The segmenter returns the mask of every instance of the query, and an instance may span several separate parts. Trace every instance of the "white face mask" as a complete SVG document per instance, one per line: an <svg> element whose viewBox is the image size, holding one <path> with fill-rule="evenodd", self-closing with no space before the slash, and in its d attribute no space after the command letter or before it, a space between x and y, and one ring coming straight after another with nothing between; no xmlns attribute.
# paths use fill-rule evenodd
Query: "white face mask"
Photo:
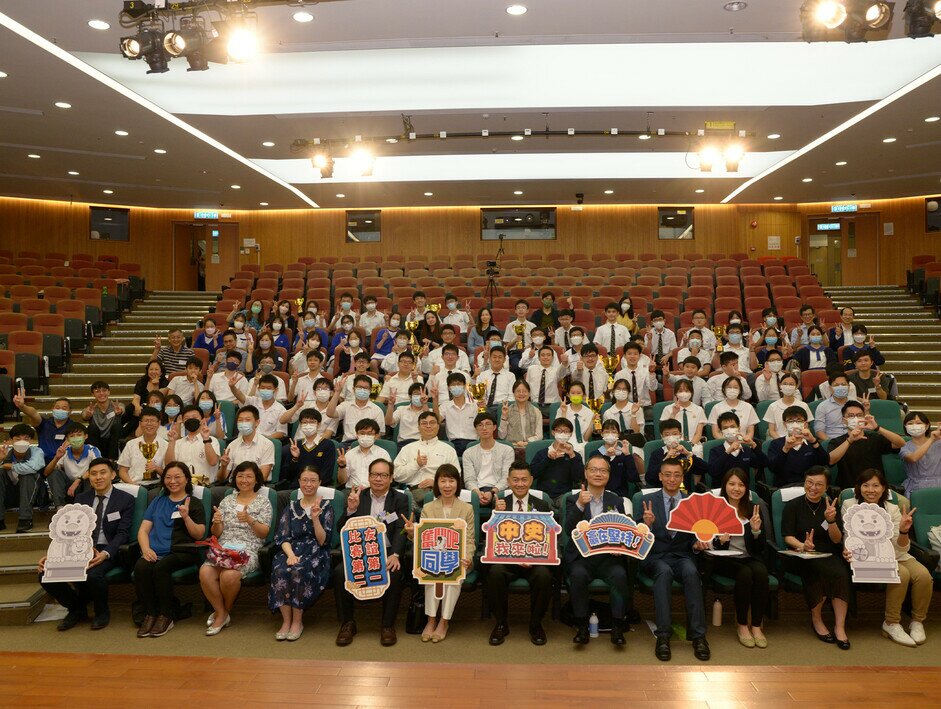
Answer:
<svg viewBox="0 0 941 709"><path fill-rule="evenodd" d="M675 435L664 436L663 441L666 446L671 446L677 444L679 444L681 440L681 436L673 434Z"/></svg>
<svg viewBox="0 0 941 709"><path fill-rule="evenodd" d="M359 339L349 339L348 344L349 342L349 346L354 348L359 347L360 343Z"/></svg>
<svg viewBox="0 0 941 709"><path fill-rule="evenodd" d="M30 446L30 441L20 440L13 442L13 448L15 452L22 454L29 450Z"/></svg>
<svg viewBox="0 0 941 709"><path fill-rule="evenodd" d="M377 306L376 303L369 303L367 304L366 305L366 309L371 312L375 311Z"/></svg>
<svg viewBox="0 0 941 709"><path fill-rule="evenodd" d="M722 434L726 441L731 442L737 439L740 432L739 428L735 427L730 427L722 430Z"/></svg>
<svg viewBox="0 0 941 709"><path fill-rule="evenodd" d="M621 304L620 308L622 313L626 313L630 310L631 304L626 302Z"/></svg>
<svg viewBox="0 0 941 709"><path fill-rule="evenodd" d="M302 431L305 436L312 436L316 434L318 430L318 424L304 424L300 427Z"/></svg>
<svg viewBox="0 0 941 709"><path fill-rule="evenodd" d="M676 400L682 402L686 402L690 401L692 396L690 392L686 391L676 392Z"/></svg>
<svg viewBox="0 0 941 709"><path fill-rule="evenodd" d="M789 397L794 395L796 391L796 386L792 384L782 384L780 388L783 396Z"/></svg>
<svg viewBox="0 0 941 709"><path fill-rule="evenodd" d="M614 396L615 400L620 401L626 401L629 395L627 391L622 389L614 390Z"/></svg>
<svg viewBox="0 0 941 709"><path fill-rule="evenodd" d="M279 332L282 328L282 324L279 322L276 322L272 323L272 330L275 332Z"/></svg>
<svg viewBox="0 0 941 709"><path fill-rule="evenodd" d="M908 434L913 437L919 437L923 435L927 429L926 425L919 423L913 423L906 425L905 429Z"/></svg>
<svg viewBox="0 0 941 709"><path fill-rule="evenodd" d="M855 343L860 344L862 344L865 340L865 335L860 333L858 333L853 335L853 339Z"/></svg>
<svg viewBox="0 0 941 709"><path fill-rule="evenodd" d="M571 343L573 346L577 346L582 344L583 340L582 336L578 335L573 335L570 339Z"/></svg>
<svg viewBox="0 0 941 709"><path fill-rule="evenodd" d="M315 392L315 397L318 402L326 402L330 400L331 396L330 390L320 389Z"/></svg>
<svg viewBox="0 0 941 709"><path fill-rule="evenodd" d="M537 336L532 338L532 341L535 346L540 346L545 342L545 338L541 336Z"/></svg>
<svg viewBox="0 0 941 709"><path fill-rule="evenodd" d="M659 330L663 330L665 325L665 321L659 320L657 320L653 322L653 324L654 328L659 331Z"/></svg>
<svg viewBox="0 0 941 709"><path fill-rule="evenodd" d="M555 433L554 438L557 443L564 444L568 442L571 438L571 434L567 433Z"/></svg>
<svg viewBox="0 0 941 709"><path fill-rule="evenodd" d="M773 373L777 373L781 371L783 367L783 361L779 360L768 361L769 370Z"/></svg>
<svg viewBox="0 0 941 709"><path fill-rule="evenodd" d="M728 388L725 393L727 399L732 400L738 400L741 391L737 388Z"/></svg>
<svg viewBox="0 0 941 709"><path fill-rule="evenodd" d="M849 430L862 427L864 421L858 417L855 416L847 418L847 427Z"/></svg>
<svg viewBox="0 0 941 709"><path fill-rule="evenodd" d="M689 340L689 346L692 350L693 349L699 348L702 344L702 340L700 339L694 338Z"/></svg>
<svg viewBox="0 0 941 709"><path fill-rule="evenodd" d="M804 429L804 424L800 422L792 422L786 424L786 428L788 435L794 436L802 434Z"/></svg>
<svg viewBox="0 0 941 709"><path fill-rule="evenodd" d="M618 434L614 433L609 433L607 434L603 434L602 438L605 444L609 445L613 445L617 442L619 438Z"/></svg>
<svg viewBox="0 0 941 709"><path fill-rule="evenodd" d="M371 435L359 435L357 439L361 447L365 448L369 448L374 444L375 440L375 436Z"/></svg>

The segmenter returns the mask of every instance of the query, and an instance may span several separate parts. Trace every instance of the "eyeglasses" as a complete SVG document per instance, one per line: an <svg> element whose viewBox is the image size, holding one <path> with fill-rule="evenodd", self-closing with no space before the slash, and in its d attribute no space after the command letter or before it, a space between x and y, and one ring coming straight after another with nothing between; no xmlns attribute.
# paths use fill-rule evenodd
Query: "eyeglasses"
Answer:
<svg viewBox="0 0 941 709"><path fill-rule="evenodd" d="M805 488L821 489L826 487L826 482L816 482L807 480L809 481L805 481Z"/></svg>
<svg viewBox="0 0 941 709"><path fill-rule="evenodd" d="M391 474L387 473L372 472L368 474L368 478L384 479L391 478Z"/></svg>
<svg viewBox="0 0 941 709"><path fill-rule="evenodd" d="M592 467L588 467L584 469L587 472L608 472L608 468Z"/></svg>

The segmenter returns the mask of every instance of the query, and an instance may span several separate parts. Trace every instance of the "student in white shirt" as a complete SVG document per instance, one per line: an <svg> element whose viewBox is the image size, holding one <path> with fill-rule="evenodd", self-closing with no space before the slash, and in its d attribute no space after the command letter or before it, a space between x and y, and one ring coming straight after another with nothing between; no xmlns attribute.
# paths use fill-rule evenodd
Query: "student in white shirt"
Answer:
<svg viewBox="0 0 941 709"><path fill-rule="evenodd" d="M170 378L168 385L168 392L179 396L185 406L191 405L202 389L202 385L200 381L200 377L202 370L202 363L199 358L193 357L187 361L184 373Z"/></svg>
<svg viewBox="0 0 941 709"><path fill-rule="evenodd" d="M602 421L613 420L617 422L620 431L625 433L629 431L642 434L644 429L644 412L640 403L630 402L630 383L625 379L616 379L612 392L613 404L605 410L602 416Z"/></svg>
<svg viewBox="0 0 941 709"><path fill-rule="evenodd" d="M294 401L297 397L304 395L309 399L313 399L314 386L317 380L325 375L321 371L323 360L323 354L318 350L309 350L304 357L307 368L307 372L296 371L292 373L286 397L286 401Z"/></svg>
<svg viewBox="0 0 941 709"><path fill-rule="evenodd" d="M270 373L262 376L258 382L256 396L246 396L233 385L231 390L242 405L254 407L259 413L259 423L256 429L260 435L273 439L280 439L287 436L287 425L280 422L281 417L286 413L284 406L275 399L279 379Z"/></svg>
<svg viewBox="0 0 941 709"><path fill-rule="evenodd" d="M427 310L426 305L426 296L423 291L417 290L412 297L414 307L406 316L406 321L422 321Z"/></svg>
<svg viewBox="0 0 941 709"><path fill-rule="evenodd" d="M466 450L462 459L465 487L477 493L482 506L490 506L503 489L509 469L515 458L515 453L513 447L495 440L497 428L496 420L489 413L481 413L475 418L474 425L481 443Z"/></svg>
<svg viewBox="0 0 941 709"><path fill-rule="evenodd" d="M674 405L664 407L660 420L674 419L680 422L682 439L695 443L700 442L707 419L706 415L702 407L692 402L693 392L693 385L690 380L685 379L678 381L674 389Z"/></svg>
<svg viewBox="0 0 941 709"><path fill-rule="evenodd" d="M557 346L561 347L564 351L571 349L571 334L572 324L574 317L574 311L570 309L564 309L559 311L558 317L560 326L556 328L553 334L553 343Z"/></svg>
<svg viewBox="0 0 941 709"><path fill-rule="evenodd" d="M623 367L615 376L615 380L624 379L630 384L630 399L632 403L638 403L642 406L651 406L651 392L655 392L657 388L657 382L655 374L646 366L641 366L641 346L634 341L625 346L623 360Z"/></svg>
<svg viewBox="0 0 941 709"><path fill-rule="evenodd" d="M353 301L353 297L351 293L347 292L343 292L340 297L340 303L327 327L328 332L333 332L337 330L339 325L343 318L347 317L351 318L354 328L359 318L359 312L352 309Z"/></svg>
<svg viewBox="0 0 941 709"><path fill-rule="evenodd" d="M730 353L735 353L738 358L738 370L747 375L752 373L751 362L752 350L744 344L744 331L741 325L728 325L726 333L728 344L725 348L723 355Z"/></svg>
<svg viewBox="0 0 941 709"><path fill-rule="evenodd" d="M627 327L617 322L620 311L617 303L611 302L605 306L604 314L606 321L595 330L593 341L595 345L604 348L608 354L616 354L618 349L623 347L630 339L630 332Z"/></svg>
<svg viewBox="0 0 941 709"><path fill-rule="evenodd" d="M395 405L390 403L386 408L385 418L386 428L393 428L398 425L398 432L395 439L400 448L418 439L419 435L418 421L420 414L428 410L428 397L422 382L414 382L407 389L407 405Z"/></svg>
<svg viewBox="0 0 941 709"><path fill-rule="evenodd" d="M563 401L558 411L558 418L565 418L573 425L573 436L571 442L577 453L584 458L585 443L593 438L595 412L586 405L584 387L580 382L573 382L568 386L567 401Z"/></svg>
<svg viewBox="0 0 941 709"><path fill-rule="evenodd" d="M785 436L787 432L783 417L784 411L791 406L799 406L804 409L808 426L814 422L814 416L807 404L800 399L800 392L798 379L794 374L787 372L780 376L779 384L781 396L770 404L765 413L763 419L768 425L768 435L769 439L777 438Z"/></svg>
<svg viewBox="0 0 941 709"><path fill-rule="evenodd" d="M270 479L275 464L275 447L271 440L258 432L258 427L260 418L258 409L250 404L239 409L236 421L238 437L229 443L219 461L217 481L212 490L213 504L217 504L226 493L225 484L232 482L230 475L242 462L251 461L258 465L266 481Z"/></svg>
<svg viewBox="0 0 941 709"><path fill-rule="evenodd" d="M283 403L287 401L288 388L281 377L273 374L276 370L275 361L273 355L265 354L260 359L249 389L247 396L255 396L257 392L257 386L261 376L267 375L271 375L275 376L277 383L275 395L275 400Z"/></svg>
<svg viewBox="0 0 941 709"><path fill-rule="evenodd" d="M482 371L490 369L490 353L497 348L501 348L506 355L506 350L503 346L502 336L498 332L492 331L488 334L485 345L477 355L475 359L475 366Z"/></svg>
<svg viewBox="0 0 941 709"><path fill-rule="evenodd" d="M570 367L570 382L578 382L583 385L585 396L589 399L604 398L607 390L608 376L604 367L599 360L599 353L597 347L593 344L587 344L582 350L582 355L574 367Z"/></svg>
<svg viewBox="0 0 941 709"><path fill-rule="evenodd" d="M380 365L380 369L387 377L399 371L398 363L399 357L402 353L407 352L412 353L414 365L413 370L420 371L423 364L423 360L420 355L415 355L412 351L409 342L407 334L397 333L395 344L389 354L384 357Z"/></svg>
<svg viewBox="0 0 941 709"><path fill-rule="evenodd" d="M409 351L404 351L398 355L398 371L393 375L387 375L381 390L377 398L378 402L391 406L410 401L408 392L411 386L422 381L420 377L414 368L415 356Z"/></svg>
<svg viewBox="0 0 941 709"><path fill-rule="evenodd" d="M469 300L465 305L465 309L460 311L458 300L453 294L446 294L445 299L446 311L446 315L442 318L442 322L453 326L462 334L467 332L471 325L472 321L469 312Z"/></svg>
<svg viewBox="0 0 941 709"><path fill-rule="evenodd" d="M353 371L350 377L347 378L341 392L341 397L343 401L350 402L354 400L355 396L353 388L354 382L354 378L361 375L366 376L370 379L370 391L381 390L379 380L372 373L369 368L370 360L368 355L364 352L359 352L353 358Z"/></svg>
<svg viewBox="0 0 941 709"><path fill-rule="evenodd" d="M722 385L722 391L723 399L714 405L711 410L708 421L712 426L712 435L713 439L719 439L721 435L717 420L719 416L727 411L733 411L738 416L741 427L741 432L746 438L754 439L755 429L759 421L754 408L748 403L741 399L743 387L743 381L736 377L729 377Z"/></svg>
<svg viewBox="0 0 941 709"><path fill-rule="evenodd" d="M717 344L717 338L713 331L708 324L707 315L705 311L701 309L694 309L691 315L692 327L686 333L681 344L688 346L689 339L693 337L693 331L698 331L701 338L701 346L708 354L710 360L714 355Z"/></svg>
<svg viewBox="0 0 941 709"><path fill-rule="evenodd" d="M345 441L351 439L357 422L365 418L369 418L376 421L380 435L385 432L384 416L381 409L369 400L371 388L371 380L368 376L358 375L354 378L354 402L339 402L340 394L346 379L350 375L344 375L340 381L327 408L327 415L332 418L337 418L343 421Z"/></svg>
<svg viewBox="0 0 941 709"><path fill-rule="evenodd" d="M490 369L479 373L475 379L476 383L485 383L487 388L483 400L488 407L502 405L504 401L509 401L512 395L512 386L515 379L514 375L504 367L507 357L506 352L501 346L490 350Z"/></svg>
<svg viewBox="0 0 941 709"><path fill-rule="evenodd" d="M706 389L703 393L703 405L715 401L723 400L722 387L726 380L731 377L740 378L742 389L742 398L746 400L751 398L751 390L745 379L746 373L739 370L739 356L734 352L723 352L720 356L720 369L718 373L712 375L708 380Z"/></svg>
<svg viewBox="0 0 941 709"><path fill-rule="evenodd" d="M377 310L377 300L375 296L367 295L363 300L365 311L359 318L359 326L364 329L366 336L370 337L375 330L384 327L386 322L386 317L384 313Z"/></svg>
<svg viewBox="0 0 941 709"><path fill-rule="evenodd" d="M436 385L432 390L433 412L444 424L447 437L452 442L460 458L468 445L477 439L474 421L478 411L477 403L469 396L467 388L467 380L464 374L460 372L452 372L447 376L445 388L441 388Z"/></svg>
<svg viewBox="0 0 941 709"><path fill-rule="evenodd" d="M691 382L693 386L693 393L692 402L701 407L703 403L703 394L706 389L706 382L698 373L701 369L701 363L696 357L691 356L679 361L681 374L671 374L668 379L671 385L676 386L678 382L686 380Z"/></svg>
<svg viewBox="0 0 941 709"><path fill-rule="evenodd" d="M577 364L581 357L582 350L586 343L585 331L580 326L573 326L569 331L569 339L571 347L564 352L560 358L560 363L568 367L570 371Z"/></svg>
<svg viewBox="0 0 941 709"><path fill-rule="evenodd" d="M432 366L432 373L427 380L427 388L429 392L435 387L443 391L447 386L447 380L450 374L457 372L464 374L466 382L471 372L467 354L452 344L438 349L431 353L441 352L439 363Z"/></svg>
<svg viewBox="0 0 941 709"><path fill-rule="evenodd" d="M348 488L368 486L368 467L376 459L385 460L391 462L391 458L385 449L375 444L379 431L377 424L371 419L362 419L356 423L355 432L355 437L357 445L347 450L341 447L337 460L337 483Z"/></svg>
<svg viewBox="0 0 941 709"><path fill-rule="evenodd" d="M530 367L539 363L539 352L546 341L546 333L541 327L535 326L531 332L531 345L523 351L519 364L520 369L524 371ZM558 364L558 359L555 354L555 352L550 346L553 355L552 359L554 363Z"/></svg>
<svg viewBox="0 0 941 709"><path fill-rule="evenodd" d="M532 403L541 409L543 414L547 415L549 406L560 401L558 386L567 374L567 368L555 362L555 351L546 344L539 348L538 363L527 367L525 378L530 388Z"/></svg>
<svg viewBox="0 0 941 709"><path fill-rule="evenodd" d="M454 325L442 325L441 332L442 345L430 350L427 356L423 358L422 369L423 374L433 374L435 369L444 367L444 358L445 350L449 351L456 350L456 367L464 371L471 372L470 364L467 354L459 345L458 331Z"/></svg>
<svg viewBox="0 0 941 709"><path fill-rule="evenodd" d="M140 416L140 427L142 431L142 435L127 442L118 460L120 478L124 483L140 484L144 482L153 482L158 480L163 468L168 443L165 438L162 439L156 434L161 422L161 413L150 407L144 407ZM144 449L154 444L157 446L154 455L149 458L144 455Z"/></svg>
<svg viewBox="0 0 941 709"><path fill-rule="evenodd" d="M678 350L676 357L677 363L681 363L690 358L694 358L700 363L696 374L703 377L708 377L711 372L714 352L706 350L703 346L703 338L702 331L696 329L692 329L687 332L687 337L686 346Z"/></svg>
<svg viewBox="0 0 941 709"><path fill-rule="evenodd" d="M185 462L191 471L194 484L209 486L216 480L220 455L219 441L213 437L197 406L188 406L182 411L183 429L183 436L175 430L168 435L168 445L165 456L167 460Z"/></svg>
<svg viewBox="0 0 941 709"><path fill-rule="evenodd" d="M459 461L454 447L438 438L439 424L437 417L433 413L425 411L419 417L420 440L407 445L400 450L394 461L394 478L395 482L407 485L415 498L416 502L421 502L432 485L435 473L440 465L448 463L461 470Z"/></svg>
<svg viewBox="0 0 941 709"><path fill-rule="evenodd" d="M242 361L242 354L235 349L225 354L224 367L217 371L217 365L213 364L208 370L209 380L208 388L214 395L217 401L226 401L235 402L236 398L232 392L230 384L234 383L244 394L249 388L248 380L239 371Z"/></svg>
<svg viewBox="0 0 941 709"><path fill-rule="evenodd" d="M509 351L520 351L531 343L531 331L535 328L535 324L528 320L529 312L529 306L525 299L521 299L516 302L515 308L516 319L509 322L504 332L503 341ZM516 328L522 326L522 335L517 335ZM522 347L518 347L521 343Z"/></svg>
<svg viewBox="0 0 941 709"><path fill-rule="evenodd" d="M318 434L322 438L331 438L336 435L339 425L339 418L326 416L333 393L333 385L328 379L321 377L314 384L314 390L312 395L302 393L297 396L295 403L291 408L287 409L280 419L280 423L287 424L292 424L298 421L300 413L306 408L315 408L321 417ZM294 433L294 438L300 440L302 435L299 430Z"/></svg>
<svg viewBox="0 0 941 709"><path fill-rule="evenodd" d="M780 381L783 376L783 356L778 350L772 349L767 351L763 367L755 376L754 383L758 401L778 400L781 396L780 387Z"/></svg>
<svg viewBox="0 0 941 709"><path fill-rule="evenodd" d="M645 335L645 347L658 368L663 367L669 360L670 355L677 346L675 333L666 326L665 314L660 310L654 310L650 316L652 326Z"/></svg>

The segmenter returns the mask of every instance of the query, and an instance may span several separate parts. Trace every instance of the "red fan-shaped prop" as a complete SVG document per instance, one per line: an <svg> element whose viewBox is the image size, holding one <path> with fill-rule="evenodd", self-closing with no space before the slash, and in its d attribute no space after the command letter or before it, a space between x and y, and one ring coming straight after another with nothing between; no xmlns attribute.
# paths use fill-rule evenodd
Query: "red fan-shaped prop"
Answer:
<svg viewBox="0 0 941 709"><path fill-rule="evenodd" d="M744 534L744 526L733 507L724 498L708 493L694 493L681 501L671 513L666 528L673 531L693 533L699 541L706 542L721 534L740 535Z"/></svg>

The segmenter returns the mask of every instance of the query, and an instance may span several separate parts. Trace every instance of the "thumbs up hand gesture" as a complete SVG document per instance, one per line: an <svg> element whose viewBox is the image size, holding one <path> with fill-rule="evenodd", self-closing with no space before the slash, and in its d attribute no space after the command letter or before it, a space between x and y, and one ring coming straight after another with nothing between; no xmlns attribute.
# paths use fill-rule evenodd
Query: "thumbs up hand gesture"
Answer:
<svg viewBox="0 0 941 709"><path fill-rule="evenodd" d="M578 494L578 502L579 506L583 508L591 503L591 493L588 491L585 483L582 483L580 492Z"/></svg>

